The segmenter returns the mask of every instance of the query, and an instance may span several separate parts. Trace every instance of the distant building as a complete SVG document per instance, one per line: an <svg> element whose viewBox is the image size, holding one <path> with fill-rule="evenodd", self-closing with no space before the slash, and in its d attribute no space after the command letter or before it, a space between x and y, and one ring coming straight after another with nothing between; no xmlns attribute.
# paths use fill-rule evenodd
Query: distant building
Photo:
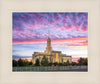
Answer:
<svg viewBox="0 0 100 84"><path fill-rule="evenodd" d="M41 61L44 55L47 59L49 60L47 61L54 63L54 62L63 63L69 61L70 64L72 61L72 57L68 55L60 53L62 52L60 51L56 51L52 50L51 44L51 40L49 36L48 37L47 42L47 46L45 51L43 52L34 52L34 54L32 54L32 61L34 65L35 63L37 58L38 58L40 62L41 62Z"/></svg>

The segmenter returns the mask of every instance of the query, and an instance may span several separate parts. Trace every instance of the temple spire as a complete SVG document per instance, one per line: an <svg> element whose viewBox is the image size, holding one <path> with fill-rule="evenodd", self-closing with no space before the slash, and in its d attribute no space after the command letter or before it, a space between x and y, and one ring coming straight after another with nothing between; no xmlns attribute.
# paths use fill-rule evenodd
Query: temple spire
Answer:
<svg viewBox="0 0 100 84"><path fill-rule="evenodd" d="M48 29L48 38L50 38L50 31Z"/></svg>
<svg viewBox="0 0 100 84"><path fill-rule="evenodd" d="M51 53L52 49L51 44L50 33L48 29L48 33L47 46L45 52L47 53Z"/></svg>

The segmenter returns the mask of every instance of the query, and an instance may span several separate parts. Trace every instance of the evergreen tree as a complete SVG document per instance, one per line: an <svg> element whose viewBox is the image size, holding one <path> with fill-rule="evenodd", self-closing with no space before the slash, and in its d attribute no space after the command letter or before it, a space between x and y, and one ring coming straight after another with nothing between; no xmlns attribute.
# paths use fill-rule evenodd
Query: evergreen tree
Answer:
<svg viewBox="0 0 100 84"><path fill-rule="evenodd" d="M48 60L44 55L41 61L41 65L46 66L48 65Z"/></svg>
<svg viewBox="0 0 100 84"><path fill-rule="evenodd" d="M69 60L67 60L66 64L67 66L70 65Z"/></svg>
<svg viewBox="0 0 100 84"><path fill-rule="evenodd" d="M37 66L41 65L40 64L39 59L37 57L35 64Z"/></svg>

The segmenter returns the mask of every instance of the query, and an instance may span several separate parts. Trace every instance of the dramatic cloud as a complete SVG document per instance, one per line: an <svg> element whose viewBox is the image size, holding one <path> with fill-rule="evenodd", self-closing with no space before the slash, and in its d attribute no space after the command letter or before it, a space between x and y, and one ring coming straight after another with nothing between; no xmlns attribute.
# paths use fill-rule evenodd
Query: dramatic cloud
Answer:
<svg viewBox="0 0 100 84"><path fill-rule="evenodd" d="M74 35L72 36L77 36L79 35L78 32L81 33L85 33L81 35L84 36L88 36L86 35L87 33L87 13L13 13L13 40L14 38L13 42L16 42L16 40L20 42L20 39L27 40L27 38L36 39L43 38L47 38L47 33L49 29L50 31L50 32L53 37L53 39L62 38L71 38L66 35L73 33L74 30Z"/></svg>
<svg viewBox="0 0 100 84"><path fill-rule="evenodd" d="M66 45L64 44L60 45L57 47L63 46L72 47L87 46L88 44L88 13L83 12L77 13L60 13L61 12L55 13L33 13L15 12L12 14L13 24L13 42L13 46L21 44L33 44L35 45L37 43L45 43L46 46L46 41L48 37L48 31L50 31L50 35L52 42L53 43L70 43ZM44 45L40 46L43 47L43 46ZM53 46L55 45L51 45Z"/></svg>

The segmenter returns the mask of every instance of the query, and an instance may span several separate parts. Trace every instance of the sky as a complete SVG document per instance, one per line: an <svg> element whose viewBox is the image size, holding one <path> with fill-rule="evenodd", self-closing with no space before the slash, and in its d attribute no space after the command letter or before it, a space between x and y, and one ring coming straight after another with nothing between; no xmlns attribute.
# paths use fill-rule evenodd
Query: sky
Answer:
<svg viewBox="0 0 100 84"><path fill-rule="evenodd" d="M44 51L46 48L46 44L48 36L48 30L50 33L51 43L53 50L60 51L62 51L62 53L67 55L71 55L73 59L71 60L76 62L78 59L78 58L82 57L87 58L88 56L87 50L88 44L88 13L86 12L46 12L13 12L12 15L12 22L13 26L12 27L13 29L12 36L13 34L12 45L13 43L12 47L13 51L12 52L13 56L12 54L13 59L17 60L18 59L20 58L25 59L31 60L32 58L32 54L35 52L44 52Z"/></svg>

